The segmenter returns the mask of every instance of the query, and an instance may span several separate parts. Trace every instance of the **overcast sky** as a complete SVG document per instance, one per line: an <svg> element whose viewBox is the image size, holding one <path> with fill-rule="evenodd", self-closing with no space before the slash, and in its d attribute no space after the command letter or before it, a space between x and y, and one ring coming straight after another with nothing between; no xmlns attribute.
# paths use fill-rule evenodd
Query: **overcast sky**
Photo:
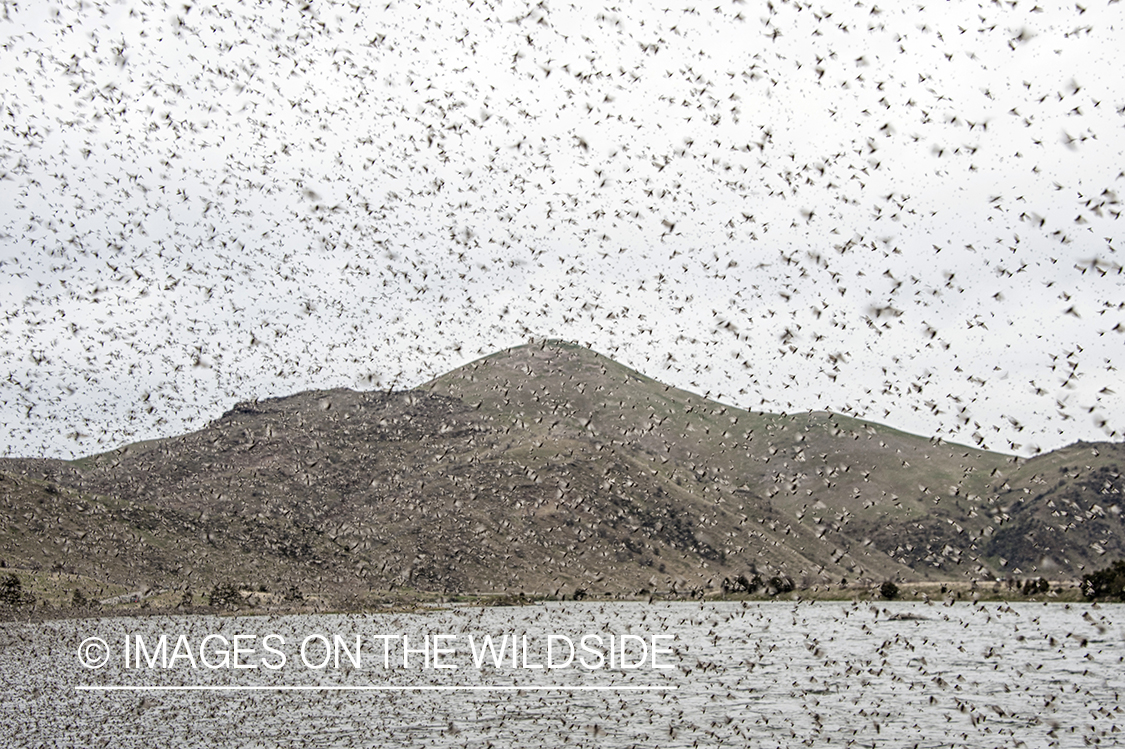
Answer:
<svg viewBox="0 0 1125 749"><path fill-rule="evenodd" d="M75 456L202 427L238 401L329 387L408 387L531 336L576 340L665 382L756 411L836 410L918 433L1025 455L1084 440L1122 439L1125 392L1119 365L1125 339L1125 282L1119 192L1125 189L1125 85L1120 74L1125 8L1120 2L887 4L772 2L568 4L558 2L331 3L6 2L0 26L0 302L0 443L9 455Z"/></svg>

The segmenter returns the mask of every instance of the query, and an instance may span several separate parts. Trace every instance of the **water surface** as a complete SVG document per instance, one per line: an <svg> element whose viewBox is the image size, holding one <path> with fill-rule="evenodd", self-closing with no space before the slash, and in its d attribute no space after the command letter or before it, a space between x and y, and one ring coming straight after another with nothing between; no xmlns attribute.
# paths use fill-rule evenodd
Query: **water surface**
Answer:
<svg viewBox="0 0 1125 749"><path fill-rule="evenodd" d="M410 615L305 615L284 617L150 617L0 625L0 724L11 736L4 746L484 747L508 746L694 746L1065 747L1124 744L1120 696L1125 691L1125 605L879 603L554 603L516 608L462 608ZM637 664L641 641L671 650L630 669L608 667L608 636L626 637L626 662ZM467 642L518 638L514 666L509 649L499 667L488 658L478 668ZM545 664L547 635L556 635L555 665L564 662L567 642L601 644L563 668L534 668ZM322 668L306 666L298 645L307 639L306 660L317 667L336 636L351 648L360 637L359 667L345 653ZM99 669L82 667L78 649L89 637L109 645L109 661ZM123 640L139 636L146 648L139 662L124 663ZM431 651L419 652L428 635L448 649L437 661L453 668L434 668ZM407 667L401 667L401 637L408 637ZM166 636L166 650L158 653L158 636ZM242 650L234 669L233 642ZM225 691L178 691L182 686ZM364 687L367 691L308 689Z"/></svg>

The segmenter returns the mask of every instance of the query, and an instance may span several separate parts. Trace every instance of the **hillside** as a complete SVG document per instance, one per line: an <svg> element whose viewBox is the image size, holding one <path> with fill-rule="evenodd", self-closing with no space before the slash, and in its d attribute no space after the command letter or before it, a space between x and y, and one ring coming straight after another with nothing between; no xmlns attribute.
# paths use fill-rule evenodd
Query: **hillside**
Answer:
<svg viewBox="0 0 1125 749"><path fill-rule="evenodd" d="M406 392L320 391L237 405L198 433L136 444L76 461L9 459L0 461L0 557L9 567L65 571L129 588L209 589L218 582L319 595L342 605L386 592L590 594L682 593L712 588L737 575L786 576L803 585L838 585L844 580L945 580L1012 576L1072 577L1125 553L1122 498L1125 445L1085 443L1027 460L930 440L833 413L770 414L741 411L662 384L587 349L557 342L541 342L495 353Z"/></svg>

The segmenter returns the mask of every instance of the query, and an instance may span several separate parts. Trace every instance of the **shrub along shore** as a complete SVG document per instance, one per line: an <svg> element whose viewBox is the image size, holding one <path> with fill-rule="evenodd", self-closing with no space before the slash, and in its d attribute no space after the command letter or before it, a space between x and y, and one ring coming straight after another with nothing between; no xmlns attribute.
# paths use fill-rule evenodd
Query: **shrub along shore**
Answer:
<svg viewBox="0 0 1125 749"><path fill-rule="evenodd" d="M106 585L75 575L16 570L0 573L0 620L34 621L61 618L97 618L109 616L180 615L200 614L249 615L261 614L418 612L454 605L497 606L523 605L551 600L620 601L891 601L944 603L971 602L1013 602L1068 603L1125 601L1125 559L1077 580L1050 580L1042 578L978 581L936 582L867 581L848 584L801 587L786 579L726 579L720 587L708 590L670 591L640 590L631 595L606 595L580 588L555 596L515 593L471 593L452 595L409 589L375 592L342 600L326 600L291 587L280 592L223 582L201 591L148 589L130 591L121 586Z"/></svg>

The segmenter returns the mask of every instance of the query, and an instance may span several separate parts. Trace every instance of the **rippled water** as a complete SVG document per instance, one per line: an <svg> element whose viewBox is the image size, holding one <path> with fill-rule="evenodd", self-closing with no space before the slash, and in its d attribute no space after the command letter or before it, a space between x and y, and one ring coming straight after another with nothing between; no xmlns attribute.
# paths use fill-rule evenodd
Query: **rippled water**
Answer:
<svg viewBox="0 0 1125 749"><path fill-rule="evenodd" d="M558 603L506 609L457 608L422 615L143 618L0 625L0 735L10 733L3 746L284 746L284 747L695 746L1089 747L1125 745L1125 722L1119 704L1125 686L1125 605L911 603ZM656 642L671 652L658 654L655 669L650 652L642 667L588 668L574 661L566 668L523 668L545 663L547 635L566 637L604 655L609 636L631 635L625 657L631 664L641 657L639 641ZM520 639L513 668L510 649L499 668L488 661L477 668L467 640L478 646L485 635L528 636L527 660ZM418 648L428 634L450 649L438 661L455 668L427 668L419 651L402 668L401 638ZM328 654L319 636L353 645L360 636L360 667L345 654L322 669L306 666L298 650L307 639L306 660L315 667ZM96 636L109 646L109 662L97 669L82 667L79 645ZM258 667L211 669L199 660L222 664L222 645L237 642L242 650L237 662ZM155 665L143 657L126 668L123 641L139 635ZM566 659L566 641L556 639L556 664ZM164 668L182 634L180 654ZM155 646L165 634L167 647L162 657ZM263 649L266 634L278 655ZM589 650L585 665L599 665Z"/></svg>

